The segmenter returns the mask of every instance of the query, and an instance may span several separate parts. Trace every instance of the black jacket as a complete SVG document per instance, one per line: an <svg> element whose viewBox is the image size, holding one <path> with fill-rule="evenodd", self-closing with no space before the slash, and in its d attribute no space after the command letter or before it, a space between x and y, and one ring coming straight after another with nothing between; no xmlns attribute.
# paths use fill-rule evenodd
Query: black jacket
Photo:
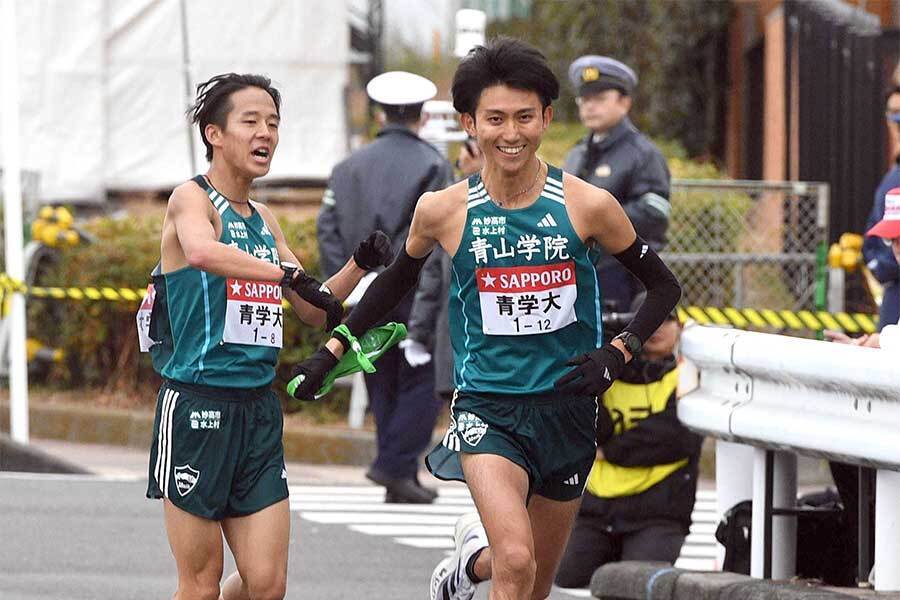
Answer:
<svg viewBox="0 0 900 600"><path fill-rule="evenodd" d="M702 437L690 431L678 420L676 412L676 391L673 390L663 411L651 414L630 429L609 435L609 428L598 427L598 435L606 439L597 440L606 460L614 464L627 467L660 465L688 459L688 463L648 489L638 494L613 498L601 498L586 492L581 509L581 514L602 520L610 532L626 532L640 529L654 523L677 521L683 525L686 533L690 526L697 486L698 468ZM651 362L636 360L628 364L620 380L626 383L645 385L658 381L677 366L673 357L662 361ZM601 412L607 412L603 406Z"/></svg>
<svg viewBox="0 0 900 600"><path fill-rule="evenodd" d="M665 244L669 220L670 174L665 159L657 147L632 124L627 116L600 141L594 141L594 135L590 133L576 144L564 159L563 170L609 192L620 202L639 235L659 252Z"/></svg>
<svg viewBox="0 0 900 600"><path fill-rule="evenodd" d="M377 228L390 235L395 253L404 245L416 203L423 192L440 190L452 183L452 167L434 147L417 136L412 130L400 125L389 124L380 131L374 141L354 152L333 169L317 221L317 234L319 244L321 269L325 277L330 277L344 265L360 242Z"/></svg>

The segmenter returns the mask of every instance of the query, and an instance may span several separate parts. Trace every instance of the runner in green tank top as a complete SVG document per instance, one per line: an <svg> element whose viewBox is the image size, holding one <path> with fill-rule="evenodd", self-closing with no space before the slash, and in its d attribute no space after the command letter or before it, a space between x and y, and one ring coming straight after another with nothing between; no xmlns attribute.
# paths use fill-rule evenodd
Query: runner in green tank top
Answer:
<svg viewBox="0 0 900 600"><path fill-rule="evenodd" d="M297 316L309 325L335 327L343 314L341 303L366 272L390 261L390 241L379 231L362 242L351 260L324 285L304 273L270 209L249 199L251 181L267 173L278 142L280 95L267 77L231 74L217 76L200 85L191 116L198 125L211 163L207 173L177 187L170 197L162 229L161 259L138 320L142 348L150 350L155 368L164 379L158 398L149 465L148 497L163 498L166 529L179 576L176 598L282 598L285 592L290 526L287 483L282 444L282 417L279 399L269 389L282 340L282 298L287 299ZM220 588L223 566L223 533L239 569Z"/></svg>
<svg viewBox="0 0 900 600"><path fill-rule="evenodd" d="M431 578L430 598L470 600L477 582L492 579L491 598L547 598L594 458L597 400L674 307L681 295L678 282L650 247L639 238L617 200L608 193L537 159L536 152L553 113L551 102L558 96L559 84L540 52L521 41L501 38L474 49L462 60L453 80L452 97L466 131L476 140L485 162L481 174L441 191L423 194L417 206L404 251L373 282L345 324L353 336L369 328L413 287L428 253L438 244L452 257L450 312L457 385L447 436L428 458L428 467L435 476L466 481L479 513L462 517L455 528L456 551L436 566ZM590 260L595 245L602 248L634 273L647 289L647 298L624 333L602 346L599 290ZM338 334L294 369L295 376L303 380L293 395L310 400L327 372L347 348L347 340Z"/></svg>

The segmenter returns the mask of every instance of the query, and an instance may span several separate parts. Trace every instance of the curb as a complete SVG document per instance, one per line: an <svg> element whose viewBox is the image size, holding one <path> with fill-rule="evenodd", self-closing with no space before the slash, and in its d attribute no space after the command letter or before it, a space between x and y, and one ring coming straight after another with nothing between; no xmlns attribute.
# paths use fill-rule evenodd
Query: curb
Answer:
<svg viewBox="0 0 900 600"><path fill-rule="evenodd" d="M88 474L90 471L31 446L13 441L6 433L0 433L0 471L8 471L34 473L55 473L78 474Z"/></svg>
<svg viewBox="0 0 900 600"><path fill-rule="evenodd" d="M148 411L137 411L62 404L45 405L33 404L29 408L29 434L37 438L64 440L74 442L126 446L145 449L150 449L154 414ZM283 438L286 461L318 464L368 466L375 457L376 447L374 432L321 427L285 427ZM9 404L0 402L0 429L9 432Z"/></svg>
<svg viewBox="0 0 900 600"><path fill-rule="evenodd" d="M603 565L592 576L590 587L592 597L602 600L852 600L875 597L886 600L898 600L900 593L888 592L872 592L855 588L838 588L818 585L812 582L765 580L728 572L710 572L688 571L664 563L627 561Z"/></svg>

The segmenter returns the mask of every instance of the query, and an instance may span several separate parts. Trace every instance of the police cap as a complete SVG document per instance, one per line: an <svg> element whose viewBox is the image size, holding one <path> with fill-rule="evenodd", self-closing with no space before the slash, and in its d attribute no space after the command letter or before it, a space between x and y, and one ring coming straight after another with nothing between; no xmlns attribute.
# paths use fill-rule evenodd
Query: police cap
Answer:
<svg viewBox="0 0 900 600"><path fill-rule="evenodd" d="M366 89L370 98L381 105L407 105L420 104L434 97L437 92L436 85L426 78L412 73L401 71L394 71L381 74L375 77L367 84Z"/></svg>
<svg viewBox="0 0 900 600"><path fill-rule="evenodd" d="M569 79L579 96L600 92L609 89L617 89L627 95L631 95L638 82L637 76L631 68L619 61L609 57L594 55L586 55L575 60L570 66L568 72Z"/></svg>

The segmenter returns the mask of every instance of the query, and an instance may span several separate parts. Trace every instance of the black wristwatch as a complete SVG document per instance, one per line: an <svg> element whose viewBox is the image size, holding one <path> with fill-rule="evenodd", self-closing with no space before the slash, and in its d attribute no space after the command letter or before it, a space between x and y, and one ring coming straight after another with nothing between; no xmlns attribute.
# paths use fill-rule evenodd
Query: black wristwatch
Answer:
<svg viewBox="0 0 900 600"><path fill-rule="evenodd" d="M295 264L288 262L281 262L280 266L283 272L283 276L280 282L281 287L290 287L293 280L295 274L299 267Z"/></svg>
<svg viewBox="0 0 900 600"><path fill-rule="evenodd" d="M639 355L642 349L642 343L640 339L637 335L627 331L625 331L614 337L613 340L620 340L631 355L634 357Z"/></svg>

